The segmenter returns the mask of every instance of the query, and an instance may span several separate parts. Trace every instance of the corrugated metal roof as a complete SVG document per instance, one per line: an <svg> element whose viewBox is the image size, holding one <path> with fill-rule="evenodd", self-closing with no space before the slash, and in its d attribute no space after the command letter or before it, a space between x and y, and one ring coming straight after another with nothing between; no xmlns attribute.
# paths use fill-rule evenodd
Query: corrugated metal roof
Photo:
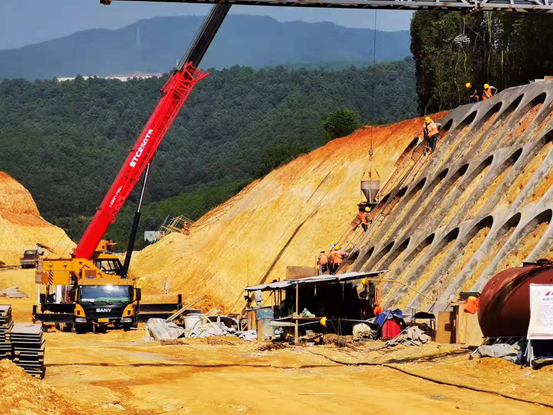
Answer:
<svg viewBox="0 0 553 415"><path fill-rule="evenodd" d="M279 290L294 286L298 283L299 285L312 284L334 283L343 282L370 277L374 277L380 274L388 272L388 270L379 270L381 271L363 272L353 272L336 275L324 275L292 280L288 280L270 283L256 286L246 287L245 291L258 291L256 290L264 291Z"/></svg>

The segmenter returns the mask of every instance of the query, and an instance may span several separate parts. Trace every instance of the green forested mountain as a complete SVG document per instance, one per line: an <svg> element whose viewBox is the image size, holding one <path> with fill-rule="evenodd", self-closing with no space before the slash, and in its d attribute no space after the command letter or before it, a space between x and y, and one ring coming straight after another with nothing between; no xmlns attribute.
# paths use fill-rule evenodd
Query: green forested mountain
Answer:
<svg viewBox="0 0 553 415"><path fill-rule="evenodd" d="M457 12L439 13L428 11L417 11L414 15L411 26L412 43L411 48L416 63L417 83L417 91L419 99L419 110L422 114L449 109L468 102L468 94L464 83L489 83L501 89L527 83L531 80L553 74L553 48L550 43L553 36L553 24L550 16L541 14L528 14L487 12L465 15Z"/></svg>
<svg viewBox="0 0 553 415"><path fill-rule="evenodd" d="M139 72L167 72L185 52L203 21L204 16L180 16L176 17L158 17L141 21L117 30L96 29L79 32L70 36L16 49L0 51L0 78L47 79L80 75L109 75ZM223 24L203 62L202 67L226 68L236 65L245 65L257 68L282 64L298 64L307 65L319 62L372 62L374 30L342 27L331 23L279 22L269 17L244 15L230 15ZM377 32L376 59L381 62L401 59L409 55L409 31L394 32Z"/></svg>
<svg viewBox="0 0 553 415"><path fill-rule="evenodd" d="M148 203L161 202L150 209L156 212L156 220L162 220L166 214L185 214L195 219L211 207L223 201L264 170L264 156L268 149L283 146L300 149L316 147L324 143L323 122L329 112L341 108L354 109L365 123L388 123L414 116L416 112L414 65L411 59L371 67L331 72L323 70L288 70L282 67L258 70L242 67L211 71L211 75L199 83L165 138L153 163L148 189ZM72 237L79 238L78 230L89 218L99 204L156 104L164 79L132 80L124 83L116 80L78 78L72 82L7 80L0 83L0 169L9 173L30 190L45 218L72 229ZM373 87L377 105L372 101ZM164 199L177 197L163 204ZM191 192L196 196L181 196Z"/></svg>

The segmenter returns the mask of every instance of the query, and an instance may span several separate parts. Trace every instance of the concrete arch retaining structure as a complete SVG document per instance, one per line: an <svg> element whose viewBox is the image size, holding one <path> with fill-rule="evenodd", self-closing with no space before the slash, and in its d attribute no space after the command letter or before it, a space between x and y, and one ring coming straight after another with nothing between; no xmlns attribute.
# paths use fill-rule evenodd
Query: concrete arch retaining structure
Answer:
<svg viewBox="0 0 553 415"><path fill-rule="evenodd" d="M397 306L436 311L441 310L463 290L481 290L487 281L507 263L537 260L542 257L553 259L553 227L549 213L553 198L553 81L540 81L524 86L507 89L488 101L459 107L449 112L439 121L450 128L436 150L407 184L403 183L390 190L388 203L401 192L388 216L379 222L358 244L359 256L352 268L362 272L379 263L391 265L387 278L400 281L422 292L424 296L398 284L386 283L381 286L386 307ZM475 243L471 243L482 223L487 225ZM373 253L385 253L376 258ZM426 296L435 298L429 303ZM441 263L435 263L438 256Z"/></svg>

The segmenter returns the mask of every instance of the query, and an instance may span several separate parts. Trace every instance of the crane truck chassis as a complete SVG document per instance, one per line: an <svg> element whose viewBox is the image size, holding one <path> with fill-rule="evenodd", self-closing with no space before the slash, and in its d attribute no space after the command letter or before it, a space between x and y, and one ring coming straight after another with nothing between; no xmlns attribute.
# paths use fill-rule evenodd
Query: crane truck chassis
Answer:
<svg viewBox="0 0 553 415"><path fill-rule="evenodd" d="M40 304L33 306L33 320L45 323L54 323L61 330L70 331L73 327L78 334L88 331L105 332L109 326L116 328L130 329L137 326L138 322L154 317L167 318L182 307L182 298L179 294L177 303L141 304L141 289L136 287L136 279L121 277L122 266L118 256L113 254L113 242L101 241L91 260L70 261L62 259L46 259L39 261L36 273L36 283L45 286L45 292L39 294Z"/></svg>

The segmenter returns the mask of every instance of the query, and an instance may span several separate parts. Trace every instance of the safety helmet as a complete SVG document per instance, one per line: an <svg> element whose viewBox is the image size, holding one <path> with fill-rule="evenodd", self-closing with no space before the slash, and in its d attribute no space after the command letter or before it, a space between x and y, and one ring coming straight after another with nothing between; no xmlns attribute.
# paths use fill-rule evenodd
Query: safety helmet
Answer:
<svg viewBox="0 0 553 415"><path fill-rule="evenodd" d="M340 250L341 248L341 247L337 245L333 248L336 250Z"/></svg>
<svg viewBox="0 0 553 415"><path fill-rule="evenodd" d="M366 207L365 210L366 212L370 212L371 211L370 207Z"/></svg>
<svg viewBox="0 0 553 415"><path fill-rule="evenodd" d="M431 118L427 116L426 118L425 116L425 121L426 123L430 123L432 121Z"/></svg>
<svg viewBox="0 0 553 415"><path fill-rule="evenodd" d="M490 87L489 84L485 83L487 84L484 84L484 88L487 89Z"/></svg>
<svg viewBox="0 0 553 415"><path fill-rule="evenodd" d="M466 88L471 88L471 84L472 83L468 82L465 84Z"/></svg>
<svg viewBox="0 0 553 415"><path fill-rule="evenodd" d="M328 326L327 325L327 319L326 317L322 317L320 321L320 324L324 327Z"/></svg>

